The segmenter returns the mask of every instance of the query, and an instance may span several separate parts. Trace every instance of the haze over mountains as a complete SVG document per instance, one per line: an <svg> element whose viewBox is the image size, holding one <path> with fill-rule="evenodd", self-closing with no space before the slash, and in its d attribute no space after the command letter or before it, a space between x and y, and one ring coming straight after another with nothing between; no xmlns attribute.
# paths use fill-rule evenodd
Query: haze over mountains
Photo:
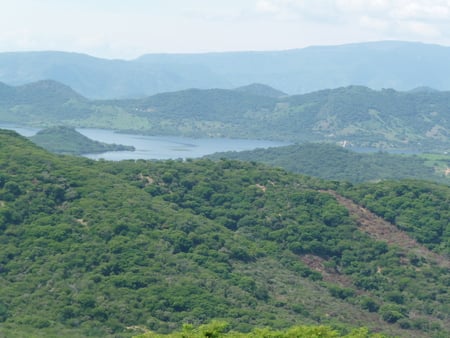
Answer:
<svg viewBox="0 0 450 338"><path fill-rule="evenodd" d="M251 83L261 83L272 86L288 94L299 94L326 88L333 88L351 85L363 85L374 89L389 88L400 90L409 90L423 86L444 90L450 89L450 79L447 75L450 70L450 48L437 45L409 42L386 41L335 46L319 46L293 50L260 52L235 52L192 54L148 54L131 61L101 59L82 54L59 52L32 52L0 53L0 81L12 85L18 85L40 80L51 79L68 85L84 96L96 99L141 97L163 92L194 88L233 88L247 85Z"/></svg>

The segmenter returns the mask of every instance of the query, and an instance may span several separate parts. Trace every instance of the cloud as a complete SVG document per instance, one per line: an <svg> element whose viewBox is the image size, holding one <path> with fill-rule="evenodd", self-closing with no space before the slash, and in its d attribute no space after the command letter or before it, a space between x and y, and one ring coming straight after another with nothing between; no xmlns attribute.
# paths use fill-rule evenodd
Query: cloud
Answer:
<svg viewBox="0 0 450 338"><path fill-rule="evenodd" d="M272 1L266 0L261 0L263 1L258 1L256 4L256 9L257 11L262 13L277 14L280 12L280 8Z"/></svg>
<svg viewBox="0 0 450 338"><path fill-rule="evenodd" d="M388 10L394 1L380 0L336 0L336 6L338 10L344 13L353 12L359 12L364 13L371 12L369 13L378 12L382 12Z"/></svg>
<svg viewBox="0 0 450 338"><path fill-rule="evenodd" d="M403 5L392 9L391 16L400 20L428 20L426 21L435 20L439 21L444 20L448 20L450 17L450 2L444 1L438 1L435 3L427 1L415 1L402 4Z"/></svg>
<svg viewBox="0 0 450 338"><path fill-rule="evenodd" d="M423 19L432 20L445 20L450 18L450 0L318 0L314 1L306 0L260 0L256 1L255 8L257 12L264 13L278 14L282 12L290 12L304 18L310 17L315 18L320 14L323 18L332 17L338 15L342 16L358 14L368 16L383 16L398 19L406 20L410 19L419 20Z"/></svg>
<svg viewBox="0 0 450 338"><path fill-rule="evenodd" d="M419 36L424 37L431 38L438 37L442 35L442 33L436 26L422 22L414 21L410 21L401 27L402 28L408 33L413 33Z"/></svg>
<svg viewBox="0 0 450 338"><path fill-rule="evenodd" d="M395 39L420 41L450 45L450 0L233 0L221 1L199 0L132 0L125 2L118 0L65 0L17 0L6 1L0 12L0 51L53 49L85 52L99 56L130 58L146 52L182 52L238 50L265 50L298 48L310 45L339 44L352 42Z"/></svg>
<svg viewBox="0 0 450 338"><path fill-rule="evenodd" d="M262 15L272 16L275 21L288 17L299 21L312 23L317 22L333 25L339 30L338 24L351 26L356 30L366 30L386 35L386 38L425 37L446 37L450 27L450 0L318 0L314 1L306 0L261 0L256 2L255 10Z"/></svg>
<svg viewBox="0 0 450 338"><path fill-rule="evenodd" d="M385 19L375 18L364 15L359 18L359 25L364 28L371 29L369 30L383 31L387 31L390 27L391 26L389 22Z"/></svg>

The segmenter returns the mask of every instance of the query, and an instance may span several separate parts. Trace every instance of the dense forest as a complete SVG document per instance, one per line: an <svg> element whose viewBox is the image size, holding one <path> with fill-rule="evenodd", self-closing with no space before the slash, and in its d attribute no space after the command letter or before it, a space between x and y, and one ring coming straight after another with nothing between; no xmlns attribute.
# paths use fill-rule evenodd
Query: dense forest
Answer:
<svg viewBox="0 0 450 338"><path fill-rule="evenodd" d="M305 329L329 331L350 338L356 331L364 332L406 337L447 337L450 333L450 227L450 186L422 181L392 181L358 184L330 182L255 163L230 160L142 161L111 162L51 154L12 131L0 131L0 332L7 337L80 337L93 336L130 337L151 331L164 334L188 328L207 327L216 320L229 323L226 332L238 332L249 335L257 329L273 332Z"/></svg>
<svg viewBox="0 0 450 338"><path fill-rule="evenodd" d="M224 89L192 89L158 94L140 99L114 100L88 100L65 86L53 81L43 81L14 87L2 84L0 88L0 121L4 122L43 127L59 125L113 129L149 135L171 135L195 137L221 137L278 140L297 143L308 141L345 142L356 146L383 149L404 149L442 153L447 152L450 132L450 92L423 90L400 92L391 89L375 90L359 86L344 87L292 96L283 96L275 89L256 84L234 90Z"/></svg>
<svg viewBox="0 0 450 338"><path fill-rule="evenodd" d="M424 179L440 182L446 184L450 184L450 177L445 175L445 170L450 167L450 155L421 155L395 155L384 152L366 153L357 153L348 148L328 143L307 143L264 149L257 149L248 151L216 153L206 157L213 159L219 159L224 158L258 162L285 169L289 171L317 177L329 180L339 180L357 183L390 179L403 179L407 178Z"/></svg>

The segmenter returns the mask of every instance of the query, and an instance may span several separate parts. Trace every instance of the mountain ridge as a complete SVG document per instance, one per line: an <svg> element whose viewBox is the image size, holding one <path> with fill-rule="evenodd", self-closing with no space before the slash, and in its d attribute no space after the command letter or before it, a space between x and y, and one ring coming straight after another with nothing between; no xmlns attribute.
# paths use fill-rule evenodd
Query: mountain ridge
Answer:
<svg viewBox="0 0 450 338"><path fill-rule="evenodd" d="M443 74L450 70L450 47L415 42L395 41L375 41L331 46L314 46L282 51L224 52L189 54L146 54L133 60L103 59L77 53L53 52L26 52L0 53L0 81L15 85L49 78L69 85L86 97L99 99L128 98L142 97L162 92L181 90L189 88L225 88L229 89L254 83L262 83L278 89L291 95L355 84L364 85L375 89L392 88L399 90L408 90L422 86L427 86L442 90L450 90L450 81Z"/></svg>

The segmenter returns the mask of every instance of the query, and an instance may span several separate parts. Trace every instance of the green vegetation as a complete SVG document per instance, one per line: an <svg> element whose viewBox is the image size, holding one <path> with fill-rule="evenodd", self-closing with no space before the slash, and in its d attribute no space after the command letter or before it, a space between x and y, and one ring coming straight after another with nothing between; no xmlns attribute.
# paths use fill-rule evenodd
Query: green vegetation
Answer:
<svg viewBox="0 0 450 338"><path fill-rule="evenodd" d="M163 334L180 330L183 323L198 327L215 319L229 323L228 332L287 332L324 324L324 331L352 337L355 328L366 327L372 333L381 332L387 335L409 337L447 337L450 333L449 263L448 216L450 187L424 182L408 181L358 185L324 181L257 164L229 160L161 161L131 161L111 162L51 154L11 131L0 131L0 333L8 337L128 337L149 331ZM364 218L339 196L350 197L400 226L396 234L372 232L382 220L365 210ZM423 245L406 242L407 233L418 238ZM420 223L409 223L419 212L424 221Z"/></svg>
<svg viewBox="0 0 450 338"><path fill-rule="evenodd" d="M169 334L157 334L151 332L136 336L135 338L191 338L212 337L219 338L223 337L236 338L314 338L362 338L382 338L387 336L380 334L370 334L367 329L363 328L357 329L348 334L343 335L330 327L322 326L296 326L283 331L279 330L272 330L269 328L258 328L248 333L242 333L234 331L226 331L228 324L225 322L213 322L209 324L202 325L197 328L192 325L183 325L183 331Z"/></svg>
<svg viewBox="0 0 450 338"><path fill-rule="evenodd" d="M213 159L224 158L258 162L285 169L292 172L318 177L329 180L341 180L356 183L389 179L400 179L411 178L432 180L444 183L450 183L450 176L445 176L444 169L450 167L450 155L396 155L383 152L371 153L357 153L337 145L322 143L307 143L305 144L247 151L218 153L206 157Z"/></svg>
<svg viewBox="0 0 450 338"><path fill-rule="evenodd" d="M449 176L450 174L449 170L450 168L450 153L449 155L447 151L445 154L421 154L420 157L424 159L425 159L425 164L430 167L434 168L438 173L442 175Z"/></svg>
<svg viewBox="0 0 450 338"><path fill-rule="evenodd" d="M197 137L227 137L278 140L293 142L322 141L335 143L344 142L361 147L375 147L379 149L411 149L417 151L442 152L448 151L450 128L449 112L450 92L426 91L400 92L388 90L375 91L365 87L354 86L320 91L302 95L277 97L259 87L241 90L210 89L206 90L192 89L154 95L146 98L130 100L89 101L83 98L64 86L48 81L18 87L0 86L0 121L38 126L66 125L76 127L90 127L114 129L154 135L179 135Z"/></svg>
<svg viewBox="0 0 450 338"><path fill-rule="evenodd" d="M40 131L35 135L30 138L34 143L54 153L78 155L92 153L101 153L109 151L133 151L135 150L133 146L128 146L112 144L108 144L92 140L78 132L73 128L59 126L45 129Z"/></svg>

